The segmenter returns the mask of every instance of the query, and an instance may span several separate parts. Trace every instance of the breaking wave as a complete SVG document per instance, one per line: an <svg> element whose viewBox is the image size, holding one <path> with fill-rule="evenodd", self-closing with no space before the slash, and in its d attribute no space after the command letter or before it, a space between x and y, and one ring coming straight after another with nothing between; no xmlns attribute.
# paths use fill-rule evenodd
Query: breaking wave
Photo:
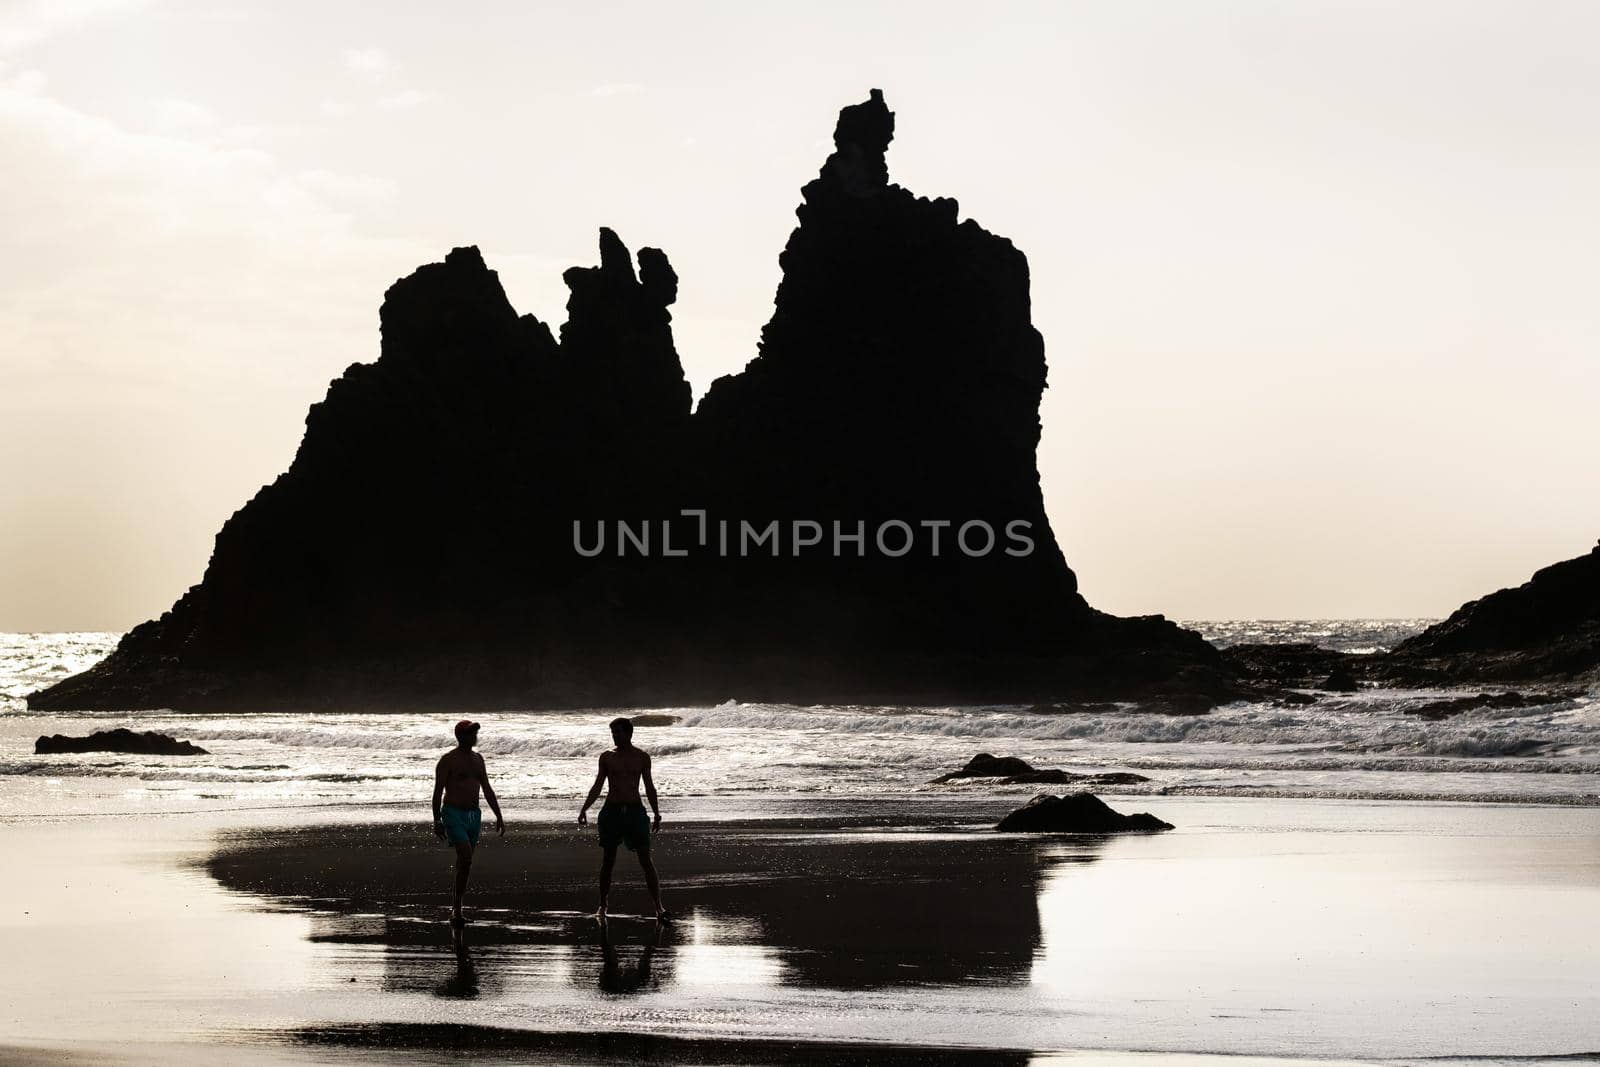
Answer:
<svg viewBox="0 0 1600 1067"><path fill-rule="evenodd" d="M1479 709L1437 722L1406 713L1430 699L1409 693L1402 696L1330 700L1316 706L1284 708L1254 704L1232 704L1201 716L1172 716L1133 711L1041 714L1020 710L945 709L941 710L827 709L729 702L711 709L682 712L680 725L685 728L822 733L832 735L918 736L986 740L1080 741L1137 745L1183 745L1272 747L1285 754L1292 750L1417 756L1518 757L1545 755L1600 758L1600 705L1591 697L1516 709Z"/></svg>
<svg viewBox="0 0 1600 1067"><path fill-rule="evenodd" d="M803 706L729 701L713 707L663 708L636 736L657 759L658 776L677 795L761 793L860 795L924 791L943 796L982 796L1031 788L980 781L936 786L932 780L984 751L1076 771L1135 769L1151 781L1116 787L1117 792L1252 796L1383 797L1600 804L1600 691L1519 708L1474 708L1448 715L1460 691L1367 691L1323 697L1313 704L1234 703L1197 716L1160 715L1133 702L1072 708L1011 705L968 707ZM37 792L42 781L65 805L169 803L176 798L281 804L332 796L349 803L413 803L426 792L437 756L451 746L450 717L403 714L28 714L13 696L87 664L114 645L114 635L0 635L0 693L8 702L0 720L0 784ZM595 755L610 745L605 726L613 711L486 713L481 745L498 791L505 797L580 796L593 777ZM95 753L29 757L39 733L79 734L115 726L155 730L199 743L208 756L164 757ZM1232 640L1291 639L1381 646L1421 624L1307 623L1226 624Z"/></svg>

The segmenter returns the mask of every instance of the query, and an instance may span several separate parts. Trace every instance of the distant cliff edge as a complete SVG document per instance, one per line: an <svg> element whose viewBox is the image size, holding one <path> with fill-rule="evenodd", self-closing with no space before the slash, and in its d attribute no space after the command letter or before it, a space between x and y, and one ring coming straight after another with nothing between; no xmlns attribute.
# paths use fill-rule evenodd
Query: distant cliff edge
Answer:
<svg viewBox="0 0 1600 1067"><path fill-rule="evenodd" d="M1598 543L1589 553L1542 568L1526 582L1466 603L1447 618L1382 654L1357 655L1301 644L1232 646L1223 657L1245 680L1266 685L1354 690L1359 680L1394 687L1465 685L1496 687L1510 685L1575 692L1600 681L1600 547ZM1460 712L1466 706L1455 700L1441 705L1440 714ZM1482 694L1482 700L1498 699L1504 707L1506 694Z"/></svg>
<svg viewBox="0 0 1600 1067"><path fill-rule="evenodd" d="M803 192L798 224L780 258L783 275L757 357L739 374L716 380L695 412L670 328L678 280L666 254L600 230L599 266L567 270L567 320L557 333L530 315L518 315L475 248L460 248L391 286L381 307L381 358L349 367L310 411L294 463L224 523L202 581L161 616L130 631L107 661L30 697L33 709L632 706L743 700L930 703L1138 697L1198 710L1231 693L1231 671L1203 639L1157 616L1121 619L1093 610L1081 596L1044 511L1036 460L1046 366L1042 339L1031 323L1028 262L1011 243L960 217L954 200L920 198L889 181L885 158L895 120L878 91L840 113L832 153Z"/></svg>
<svg viewBox="0 0 1600 1067"><path fill-rule="evenodd" d="M1395 667L1416 673L1437 672L1440 677L1454 681L1547 679L1600 681L1600 546L1599 542L1588 554L1546 566L1520 586L1501 590L1465 604L1446 619L1398 645L1389 656Z"/></svg>

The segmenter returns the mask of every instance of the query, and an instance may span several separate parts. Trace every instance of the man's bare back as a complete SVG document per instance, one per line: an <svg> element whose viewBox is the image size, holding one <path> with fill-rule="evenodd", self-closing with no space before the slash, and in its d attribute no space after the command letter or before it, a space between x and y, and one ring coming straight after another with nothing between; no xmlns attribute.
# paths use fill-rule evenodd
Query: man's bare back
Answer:
<svg viewBox="0 0 1600 1067"><path fill-rule="evenodd" d="M607 784L607 803L640 803L639 785L641 778L650 772L650 757L645 751L631 746L610 750L600 756L599 766Z"/></svg>

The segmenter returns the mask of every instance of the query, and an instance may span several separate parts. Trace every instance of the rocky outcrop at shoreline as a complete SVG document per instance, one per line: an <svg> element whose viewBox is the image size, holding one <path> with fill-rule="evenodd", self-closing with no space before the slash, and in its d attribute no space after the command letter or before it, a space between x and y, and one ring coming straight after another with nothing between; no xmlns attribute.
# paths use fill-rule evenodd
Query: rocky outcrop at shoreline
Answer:
<svg viewBox="0 0 1600 1067"><path fill-rule="evenodd" d="M784 274L757 355L742 372L717 380L695 412L670 327L679 278L662 250L630 252L616 232L600 230L599 265L567 270L567 321L557 330L515 310L476 248L460 248L393 285L384 298L379 360L349 367L310 411L295 462L224 524L203 579L161 617L134 628L104 663L29 697L33 709L154 708L227 709L648 706L729 700L924 703L1148 699L1179 712L1199 712L1239 692L1216 649L1162 617L1114 618L1086 604L1045 515L1036 461L1045 343L1031 322L1028 261L1011 242L961 217L955 200L919 198L887 178L894 116L878 91L840 113L831 154L803 190L798 222L780 259Z"/></svg>
<svg viewBox="0 0 1600 1067"><path fill-rule="evenodd" d="M1526 699L1548 701L1573 685L1600 682L1600 543L1589 553L1539 570L1526 583L1468 602L1445 619L1386 652L1369 654L1344 653L1307 644L1241 644L1223 650L1223 657L1243 682L1261 685L1353 693L1364 685L1400 688L1502 684L1538 689Z"/></svg>
<svg viewBox="0 0 1600 1067"><path fill-rule="evenodd" d="M1387 658L1392 670L1423 675L1434 673L1454 681L1486 681L1600 679L1600 547L1599 543L1587 554L1542 568L1520 586L1501 590L1465 604L1446 619L1398 645Z"/></svg>
<svg viewBox="0 0 1600 1067"><path fill-rule="evenodd" d="M125 728L119 728L108 731L98 731L84 737L62 735L40 736L35 743L35 754L68 754L100 752L146 755L173 755L177 756L208 755L208 751L187 741L181 741L167 735L149 731L135 732Z"/></svg>
<svg viewBox="0 0 1600 1067"><path fill-rule="evenodd" d="M1039 769L1018 757L996 757L987 753L978 753L960 770L948 773L933 780L936 785L967 779L995 779L1001 785L1035 784L1125 785L1149 782L1147 777L1131 772L1108 772L1080 773L1057 769Z"/></svg>
<svg viewBox="0 0 1600 1067"><path fill-rule="evenodd" d="M1101 834L1173 830L1172 825L1148 813L1125 814L1117 812L1091 793L1083 792L1059 796L1044 794L1035 796L1028 804L1004 817L995 828L1002 832Z"/></svg>

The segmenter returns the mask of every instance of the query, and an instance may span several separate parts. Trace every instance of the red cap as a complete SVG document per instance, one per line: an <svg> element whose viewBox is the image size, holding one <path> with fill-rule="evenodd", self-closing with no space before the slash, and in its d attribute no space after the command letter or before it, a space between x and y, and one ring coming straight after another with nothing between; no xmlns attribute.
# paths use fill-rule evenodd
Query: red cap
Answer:
<svg viewBox="0 0 1600 1067"><path fill-rule="evenodd" d="M455 734L459 739L469 733L475 732L479 729L480 724L467 719L463 719L457 723L454 729Z"/></svg>

